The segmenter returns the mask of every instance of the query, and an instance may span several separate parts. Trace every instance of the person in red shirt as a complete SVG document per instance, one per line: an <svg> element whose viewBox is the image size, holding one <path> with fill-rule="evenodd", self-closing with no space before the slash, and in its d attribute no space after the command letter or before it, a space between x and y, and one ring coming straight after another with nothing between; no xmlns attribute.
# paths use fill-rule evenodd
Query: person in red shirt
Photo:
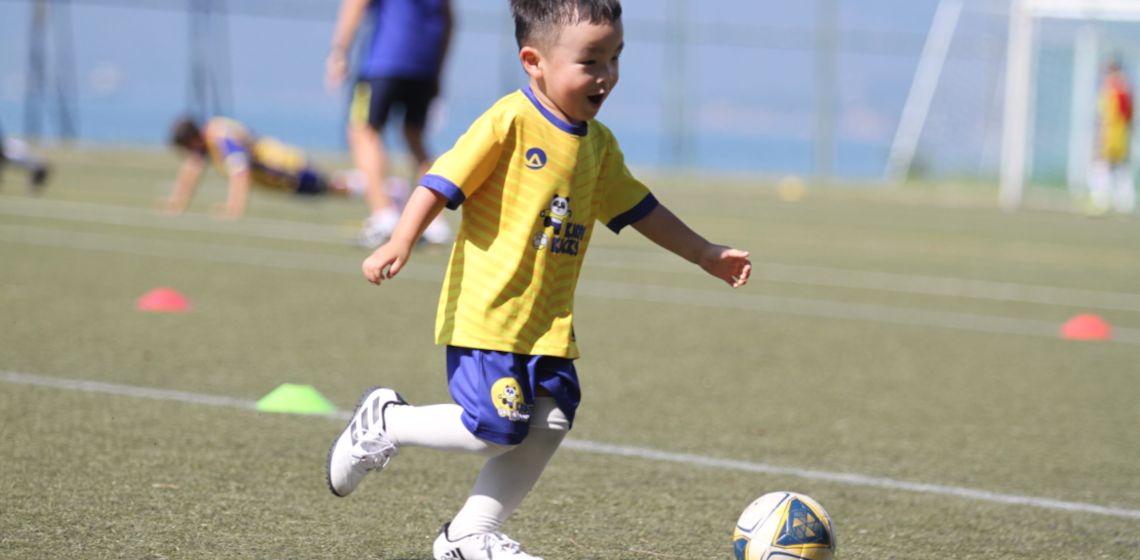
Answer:
<svg viewBox="0 0 1140 560"><path fill-rule="evenodd" d="M1104 214L1113 211L1122 215L1131 214L1135 208L1135 193L1133 173L1130 163L1131 142L1130 136L1133 117L1133 95L1126 76L1117 61L1109 61L1098 99L1097 146L1089 177L1090 199L1090 213L1096 215Z"/></svg>

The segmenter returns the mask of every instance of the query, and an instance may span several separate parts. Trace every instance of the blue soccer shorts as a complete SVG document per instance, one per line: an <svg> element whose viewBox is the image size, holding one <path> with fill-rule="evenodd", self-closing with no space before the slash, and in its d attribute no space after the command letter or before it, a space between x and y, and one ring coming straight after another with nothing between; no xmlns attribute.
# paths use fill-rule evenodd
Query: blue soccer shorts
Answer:
<svg viewBox="0 0 1140 560"><path fill-rule="evenodd" d="M500 444L516 445L522 442L529 432L532 414L534 410L536 389L540 387L549 392L571 425L581 396L578 378L572 359L547 356L539 356L447 346L447 365L449 390L455 402L463 408L462 423L477 437Z"/></svg>

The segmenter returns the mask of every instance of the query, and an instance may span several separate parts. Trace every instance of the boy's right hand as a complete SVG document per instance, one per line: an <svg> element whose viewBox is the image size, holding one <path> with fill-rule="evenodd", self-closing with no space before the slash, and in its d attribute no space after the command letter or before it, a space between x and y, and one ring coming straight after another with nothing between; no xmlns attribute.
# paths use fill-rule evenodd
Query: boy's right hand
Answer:
<svg viewBox="0 0 1140 560"><path fill-rule="evenodd" d="M411 247L398 242L389 241L377 249L363 262L362 270L366 278L375 285L381 285L382 281L394 278L408 260L411 252Z"/></svg>
<svg viewBox="0 0 1140 560"><path fill-rule="evenodd" d="M380 247L364 261L362 268L365 276L373 284L380 285L383 280L393 279L408 261L413 248L427 226L444 207L448 199L435 191L422 186L416 188L409 199L389 241Z"/></svg>

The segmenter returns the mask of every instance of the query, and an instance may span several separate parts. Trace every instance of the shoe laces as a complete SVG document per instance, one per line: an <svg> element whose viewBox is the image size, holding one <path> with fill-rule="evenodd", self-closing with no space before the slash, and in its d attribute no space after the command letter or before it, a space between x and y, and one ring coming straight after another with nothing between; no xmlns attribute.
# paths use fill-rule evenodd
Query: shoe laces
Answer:
<svg viewBox="0 0 1140 560"><path fill-rule="evenodd" d="M540 560L533 556L521 551L519 543L510 538L502 532L497 531L483 534L483 548L488 552L488 556L493 559L505 556L514 557L522 559L528 559L532 558Z"/></svg>
<svg viewBox="0 0 1140 560"><path fill-rule="evenodd" d="M381 434L369 432L353 446L351 453L357 464L364 467L366 471L384 468L392 458L398 455L399 450L388 438Z"/></svg>

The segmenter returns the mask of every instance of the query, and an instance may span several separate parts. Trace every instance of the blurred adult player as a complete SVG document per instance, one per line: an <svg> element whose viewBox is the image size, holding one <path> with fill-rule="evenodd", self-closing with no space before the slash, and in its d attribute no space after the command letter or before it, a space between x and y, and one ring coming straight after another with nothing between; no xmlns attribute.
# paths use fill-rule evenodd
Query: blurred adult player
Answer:
<svg viewBox="0 0 1140 560"><path fill-rule="evenodd" d="M384 187L388 169L382 133L392 107L403 109L403 136L417 164L416 180L423 176L433 164L424 143L424 127L431 102L439 92L440 75L452 33L452 14L449 0L342 0L326 65L326 84L331 91L340 87L348 76L348 50L362 21L367 17L372 20L372 31L360 60L353 92L347 136L355 167L363 171L367 179L367 199L372 213L364 223L360 236L361 245L375 247L388 240L399 218L399 208L387 195ZM451 240L452 234L445 220L438 218L428 226L423 238L434 244Z"/></svg>
<svg viewBox="0 0 1140 560"><path fill-rule="evenodd" d="M0 174L6 168L9 163L20 166L26 170L28 175L27 182L33 194L38 194L46 184L49 168L47 159L25 142L21 140L5 136L0 126Z"/></svg>
<svg viewBox="0 0 1140 560"><path fill-rule="evenodd" d="M1107 66L1098 101L1098 130L1096 152L1090 171L1089 181L1090 197L1090 214L1103 214L1112 210L1121 215L1131 214L1136 207L1133 172L1129 163L1131 147L1130 136L1133 113L1133 103L1132 92L1126 76L1116 61L1110 61Z"/></svg>
<svg viewBox="0 0 1140 560"><path fill-rule="evenodd" d="M187 153L170 198L162 202L160 211L168 215L178 215L187 207L208 160L212 160L221 173L228 178L229 188L226 202L212 206L211 213L222 219L237 219L245 213L249 191L252 184L299 195L319 195L327 193L364 195L363 174L348 172L338 172L330 176L314 164L303 150L268 136L256 136L243 123L223 117L213 117L200 127L193 119L186 118L178 120L173 127L171 142Z"/></svg>

